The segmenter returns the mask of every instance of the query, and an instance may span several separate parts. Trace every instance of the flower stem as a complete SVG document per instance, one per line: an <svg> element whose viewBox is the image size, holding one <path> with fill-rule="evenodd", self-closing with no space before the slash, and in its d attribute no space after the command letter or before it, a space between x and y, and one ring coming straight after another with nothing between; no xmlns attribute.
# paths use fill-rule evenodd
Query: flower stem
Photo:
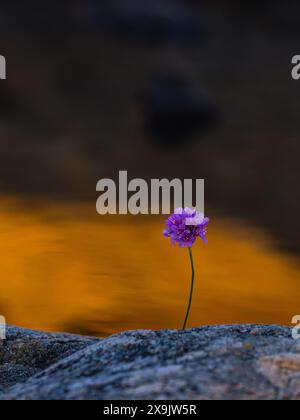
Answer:
<svg viewBox="0 0 300 420"><path fill-rule="evenodd" d="M189 315L192 303L193 294L194 286L195 271L194 266L193 256L192 252L192 248L189 248L189 253L191 265L192 273L191 286L189 302L185 319L183 327L183 330L185 330Z"/></svg>

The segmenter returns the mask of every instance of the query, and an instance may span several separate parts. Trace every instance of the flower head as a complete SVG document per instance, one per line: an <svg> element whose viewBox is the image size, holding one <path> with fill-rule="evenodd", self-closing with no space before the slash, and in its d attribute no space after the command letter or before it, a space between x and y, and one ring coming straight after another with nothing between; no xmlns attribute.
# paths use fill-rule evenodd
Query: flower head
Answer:
<svg viewBox="0 0 300 420"><path fill-rule="evenodd" d="M186 246L190 248L192 247L198 237L207 243L206 234L207 230L207 226L209 222L209 218L205 217L204 214L192 209L188 208L183 209L178 207L174 212L168 219L166 223L166 227L164 231L164 236L171 238L173 244L178 243L182 248Z"/></svg>

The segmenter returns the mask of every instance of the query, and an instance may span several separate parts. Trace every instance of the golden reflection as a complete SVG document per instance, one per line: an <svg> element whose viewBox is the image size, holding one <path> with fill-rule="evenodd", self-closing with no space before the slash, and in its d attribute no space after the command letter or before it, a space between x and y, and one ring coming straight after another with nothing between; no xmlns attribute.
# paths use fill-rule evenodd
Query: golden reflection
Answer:
<svg viewBox="0 0 300 420"><path fill-rule="evenodd" d="M12 201L2 201L0 213L0 261L1 277L0 314L5 315L9 324L52 331L65 331L89 334L105 335L128 329L180 328L185 314L190 284L190 269L187 250L173 247L168 240L162 236L164 217L106 217L97 215L93 204L61 205L28 208ZM231 220L213 218L208 233L209 245L198 243L194 249L196 268L196 288L189 323L189 327L219 323L272 323L289 324L294 315L300 313L300 269L292 258L277 250L265 235Z"/></svg>

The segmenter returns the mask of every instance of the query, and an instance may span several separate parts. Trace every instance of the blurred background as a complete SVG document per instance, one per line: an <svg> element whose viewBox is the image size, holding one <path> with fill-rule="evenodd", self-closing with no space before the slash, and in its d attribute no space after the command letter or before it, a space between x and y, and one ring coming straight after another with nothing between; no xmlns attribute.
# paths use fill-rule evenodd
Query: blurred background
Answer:
<svg viewBox="0 0 300 420"><path fill-rule="evenodd" d="M184 251L173 248L161 234L165 219L158 217L101 217L96 214L96 182L101 178L117 178L119 170L128 170L130 178L206 178L206 208L212 220L208 246L197 245L198 286L190 326L215 323L260 322L288 324L300 310L299 230L300 224L299 108L300 84L291 78L291 58L299 52L299 1L273 1L199 0L82 0L9 2L2 0L1 5L0 28L1 51L7 61L7 81L0 81L0 270L1 276L0 313L6 316L9 323L27 327L102 335L130 328L175 328L181 325L189 290L188 258Z"/></svg>

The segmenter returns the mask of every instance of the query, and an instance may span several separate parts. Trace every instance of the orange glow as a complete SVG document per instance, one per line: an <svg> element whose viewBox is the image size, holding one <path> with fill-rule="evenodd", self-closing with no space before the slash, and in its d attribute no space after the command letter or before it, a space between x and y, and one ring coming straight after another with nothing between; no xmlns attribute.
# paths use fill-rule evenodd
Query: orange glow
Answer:
<svg viewBox="0 0 300 420"><path fill-rule="evenodd" d="M5 315L9 324L52 331L66 331L87 334L105 335L128 329L180 328L185 314L190 284L190 272L188 252L171 245L170 241L162 236L164 217L98 216L93 204L45 206L34 210L18 206L17 202L2 201L0 215L0 259L1 277L0 314ZM276 250L273 243L263 234L233 221L213 218L208 233L209 245L197 243L194 248L196 271L196 289L189 323L190 327L209 324L238 323L270 323L289 324L294 315L300 313L300 269L292 258Z"/></svg>

